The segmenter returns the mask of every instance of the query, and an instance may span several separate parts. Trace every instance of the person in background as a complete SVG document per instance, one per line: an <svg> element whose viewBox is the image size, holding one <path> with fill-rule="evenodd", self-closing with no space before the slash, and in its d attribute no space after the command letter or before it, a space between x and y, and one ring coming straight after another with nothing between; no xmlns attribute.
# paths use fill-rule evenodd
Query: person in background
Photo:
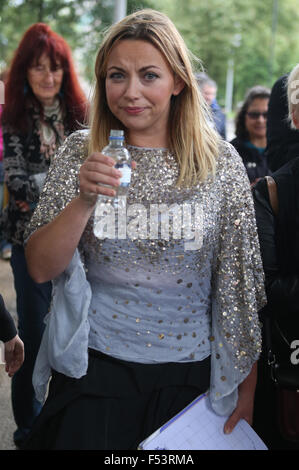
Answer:
<svg viewBox="0 0 299 470"><path fill-rule="evenodd" d="M267 131L267 145L265 153L270 170L274 172L284 165L286 163L299 155L299 132L289 125L288 112L287 84L288 80L288 73L279 78L272 87L268 108Z"/></svg>
<svg viewBox="0 0 299 470"><path fill-rule="evenodd" d="M34 384L40 401L45 399L48 381L51 377L47 400L23 449L136 449L139 443L203 392L210 388L209 398L215 412L226 416L224 431L230 433L241 417L251 422L256 375L256 363L260 349L260 331L257 312L265 302L262 269L250 186L240 157L232 146L220 138L207 119L205 102L199 91L187 47L171 20L164 14L151 10L140 10L111 26L100 46L95 63L96 85L92 108L90 130L77 131L69 137L52 162L46 185L27 230L26 258L32 277L41 284L53 278L54 290L53 302L34 371ZM128 217L139 207L143 221L157 205L202 208L204 223L198 215L189 227L203 234L189 246L185 229L180 239L170 228L168 241L158 228L157 234L134 231L123 237L99 239L93 233L94 211L99 194L107 201L115 196L121 175L113 159L100 153L108 141L110 129L119 129L125 132L127 146L135 163L127 198Z"/></svg>
<svg viewBox="0 0 299 470"><path fill-rule="evenodd" d="M4 227L2 227L1 220L2 212L7 201L5 196L7 195L6 190L4 178L3 157L3 141L1 121L2 105L0 101L0 257L5 260L9 260L11 256L11 244L6 241L4 235ZM4 72L0 73L0 81L4 83L6 78L7 74L5 70Z"/></svg>
<svg viewBox="0 0 299 470"><path fill-rule="evenodd" d="M7 310L2 296L0 295L0 339L4 344L4 360L6 365L5 369L9 377L13 377L13 376L19 369L22 365L24 361L24 345L17 333L13 318Z"/></svg>
<svg viewBox="0 0 299 470"><path fill-rule="evenodd" d="M241 156L244 164L251 184L253 185L263 176L270 174L265 156L267 120L268 106L270 94L270 90L261 86L255 86L248 91L246 95L243 103L236 117L236 136L231 142Z"/></svg>
<svg viewBox="0 0 299 470"><path fill-rule="evenodd" d="M80 85L73 63L70 49L65 40L44 23L36 23L26 31L13 57L5 87L5 102L2 117L4 148L4 166L9 194L9 202L5 215L6 238L12 245L11 261L17 298L17 310L19 334L25 345L26 355L24 364L14 376L12 382L12 405L17 428L13 438L17 446L23 442L41 408L40 403L36 400L32 384L33 368L44 328L44 319L49 309L52 287L50 282L39 284L33 281L28 272L24 252L24 231L31 218L37 203L54 153L63 142L68 134L79 128L85 117L86 109L86 99Z"/></svg>
<svg viewBox="0 0 299 470"><path fill-rule="evenodd" d="M210 109L214 124L218 132L223 139L226 139L226 117L218 103L216 98L217 94L217 86L216 82L209 77L206 73L202 72L196 74L196 79L202 94L204 98Z"/></svg>
<svg viewBox="0 0 299 470"><path fill-rule="evenodd" d="M278 334L276 329L271 326L273 349L277 362L295 376L299 377L299 364L291 364L292 342L299 339L299 152L297 157L290 160L272 174L277 187L278 213L273 210L270 199L266 180L263 178L253 189L257 223L265 275L265 281L268 303L261 313L261 319L265 321L265 316L270 316L282 333L284 339ZM254 426L257 431L271 449L299 449L299 443L292 443L284 439L278 428L277 416L276 387L270 375L266 352L263 351L259 365L260 372L258 380ZM293 132L299 133L299 107L297 98L299 91L299 64L297 64L289 75L288 80L284 81L286 89L283 93L288 98L288 122Z"/></svg>

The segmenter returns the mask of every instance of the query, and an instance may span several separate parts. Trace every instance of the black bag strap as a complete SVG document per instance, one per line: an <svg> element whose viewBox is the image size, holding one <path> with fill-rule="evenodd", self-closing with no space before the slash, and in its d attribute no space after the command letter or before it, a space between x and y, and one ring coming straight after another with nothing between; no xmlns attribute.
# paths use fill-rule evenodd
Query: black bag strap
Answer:
<svg viewBox="0 0 299 470"><path fill-rule="evenodd" d="M264 319L264 329L265 345L267 357L267 361L271 371L271 376L274 382L277 382L276 374L275 374L277 367L278 369L278 364L274 353L272 348L271 327L271 319L269 315L266 315ZM267 184L269 196L271 207L276 218L278 215L279 206L278 203L277 186L275 180L270 176L264 176Z"/></svg>

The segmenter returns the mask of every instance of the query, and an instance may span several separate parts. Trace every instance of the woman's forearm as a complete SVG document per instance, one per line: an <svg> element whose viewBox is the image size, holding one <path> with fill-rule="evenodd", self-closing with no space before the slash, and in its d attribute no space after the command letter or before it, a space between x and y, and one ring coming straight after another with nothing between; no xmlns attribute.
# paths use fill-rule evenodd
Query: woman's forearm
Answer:
<svg viewBox="0 0 299 470"><path fill-rule="evenodd" d="M243 382L239 385L237 406L226 422L224 428L224 433L230 433L234 428L240 419L245 419L250 425L252 424L254 403L254 397L257 379L257 363L258 362L254 363L250 372Z"/></svg>
<svg viewBox="0 0 299 470"><path fill-rule="evenodd" d="M26 249L26 256L29 273L36 282L41 283L53 279L63 272L69 264L90 216L93 210L97 200L97 194L103 194L110 197L115 197L115 189L120 183L121 171L114 168L115 161L111 158L100 153L93 153L85 160L80 169L79 177L80 187L80 195L72 200L58 216L53 221L37 230L28 241Z"/></svg>
<svg viewBox="0 0 299 470"><path fill-rule="evenodd" d="M255 362L252 367L251 371L246 378L239 386L239 392L245 393L249 395L247 396L254 397L255 390L257 381L257 362Z"/></svg>
<svg viewBox="0 0 299 470"><path fill-rule="evenodd" d="M58 216L51 222L37 230L29 239L25 250L28 269L31 276L36 282L40 283L48 281L53 279L63 272L71 260L89 218L93 210L94 204L89 204L78 196L72 200Z"/></svg>

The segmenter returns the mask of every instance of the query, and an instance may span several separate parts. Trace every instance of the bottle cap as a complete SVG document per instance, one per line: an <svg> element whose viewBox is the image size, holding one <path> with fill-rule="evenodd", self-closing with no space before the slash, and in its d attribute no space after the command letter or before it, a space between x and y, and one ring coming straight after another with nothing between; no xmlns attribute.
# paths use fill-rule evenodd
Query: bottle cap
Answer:
<svg viewBox="0 0 299 470"><path fill-rule="evenodd" d="M122 130L110 130L110 135L109 140L124 140L124 131Z"/></svg>

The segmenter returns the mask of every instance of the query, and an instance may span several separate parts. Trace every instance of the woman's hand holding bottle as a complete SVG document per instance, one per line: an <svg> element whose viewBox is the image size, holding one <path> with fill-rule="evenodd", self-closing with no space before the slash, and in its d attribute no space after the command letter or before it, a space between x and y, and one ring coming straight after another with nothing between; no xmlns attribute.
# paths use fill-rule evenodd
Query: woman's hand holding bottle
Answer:
<svg viewBox="0 0 299 470"><path fill-rule="evenodd" d="M114 168L115 163L114 159L99 152L95 152L88 157L81 167L79 175L80 187L80 198L82 199L90 205L96 204L98 193L109 197L115 197L117 191L112 188L117 188L120 183L120 179L122 175L121 171Z"/></svg>

